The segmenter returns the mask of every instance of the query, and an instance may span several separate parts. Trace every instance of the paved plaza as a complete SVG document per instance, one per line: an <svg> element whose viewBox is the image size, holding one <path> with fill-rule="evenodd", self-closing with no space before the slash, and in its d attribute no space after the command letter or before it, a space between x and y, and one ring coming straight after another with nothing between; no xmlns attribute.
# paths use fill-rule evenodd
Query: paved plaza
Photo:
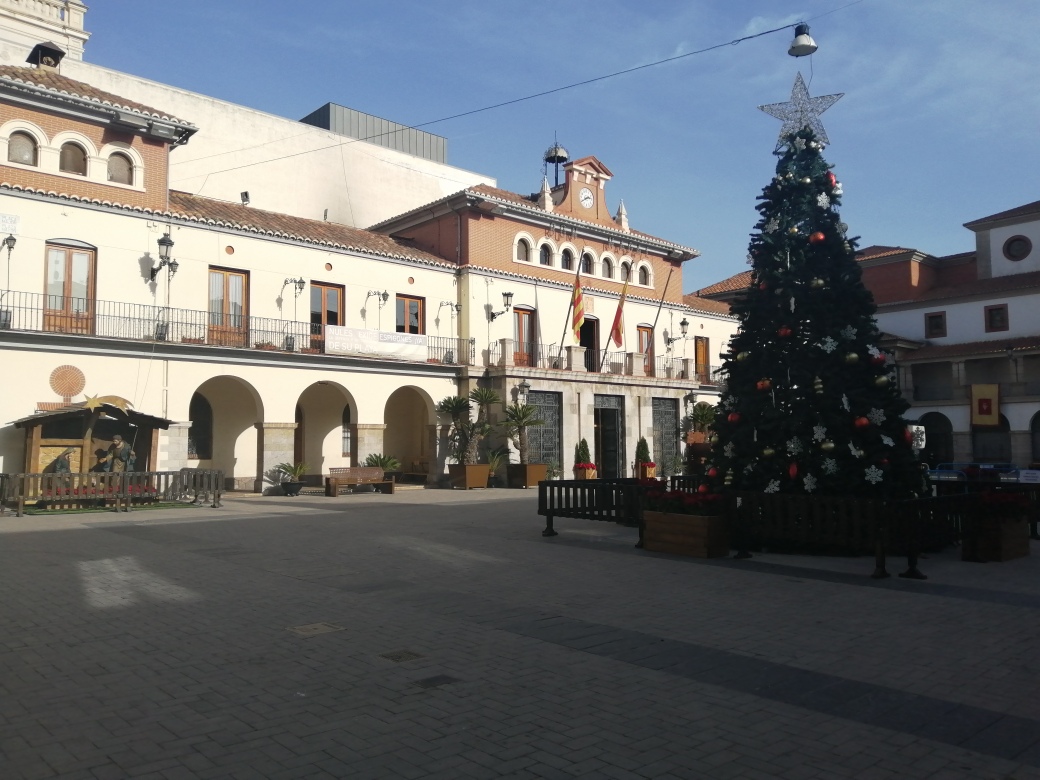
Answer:
<svg viewBox="0 0 1040 780"><path fill-rule="evenodd" d="M557 520L558 538L541 538L535 491L415 491L384 495L231 498L223 509L195 508L0 519L0 780L27 778L680 778L859 778L1040 778L1040 541L1029 558L1001 564L963 564L950 552L920 562L930 581L870 580L871 559L757 555L750 561L699 561L635 550L636 529L592 521Z"/></svg>

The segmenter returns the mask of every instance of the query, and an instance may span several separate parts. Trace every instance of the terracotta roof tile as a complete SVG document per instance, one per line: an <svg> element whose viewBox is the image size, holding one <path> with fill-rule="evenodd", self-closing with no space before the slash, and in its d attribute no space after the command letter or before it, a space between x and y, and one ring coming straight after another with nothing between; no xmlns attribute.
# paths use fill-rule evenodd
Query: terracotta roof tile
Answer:
<svg viewBox="0 0 1040 780"><path fill-rule="evenodd" d="M701 297L695 293L691 293L683 296L683 300L686 305L692 309L707 313L730 314L730 304L723 302Z"/></svg>
<svg viewBox="0 0 1040 780"><path fill-rule="evenodd" d="M1014 351L1031 351L1040 349L1040 335L1029 336L1009 339L999 339L943 345L929 345L916 350L906 351L900 362L926 360L934 360L973 355L992 355L1003 356L1009 347Z"/></svg>
<svg viewBox="0 0 1040 780"><path fill-rule="evenodd" d="M174 215L195 221L210 222L224 226L369 253L374 255L412 260L452 268L456 265L440 257L403 244L383 234L322 221L306 219L257 209L239 204L217 201L177 191L170 191L170 210Z"/></svg>
<svg viewBox="0 0 1040 780"><path fill-rule="evenodd" d="M747 289L751 283L752 271L744 271L714 284L696 291L696 295L702 297Z"/></svg>
<svg viewBox="0 0 1040 780"><path fill-rule="evenodd" d="M917 251L909 248L873 245L857 251L856 256L857 261L861 261L896 255L911 252Z"/></svg>
<svg viewBox="0 0 1040 780"><path fill-rule="evenodd" d="M1001 220L1033 215L1040 216L1040 201L1036 201L1031 203L964 223L964 226L970 229L987 223Z"/></svg>
<svg viewBox="0 0 1040 780"><path fill-rule="evenodd" d="M65 77L54 71L11 65L0 65L0 83L15 85L19 83L34 86L46 92L74 97L92 103L130 111L184 125L190 127L195 127L190 123L179 119L165 112L103 91L88 84Z"/></svg>

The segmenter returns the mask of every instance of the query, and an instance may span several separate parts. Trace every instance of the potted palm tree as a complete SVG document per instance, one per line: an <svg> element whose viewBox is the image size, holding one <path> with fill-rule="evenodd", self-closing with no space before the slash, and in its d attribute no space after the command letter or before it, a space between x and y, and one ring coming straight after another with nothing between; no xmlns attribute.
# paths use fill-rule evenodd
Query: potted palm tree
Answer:
<svg viewBox="0 0 1040 780"><path fill-rule="evenodd" d="M652 478L656 478L656 463L651 460L649 447L645 437L640 437L637 443L635 455L636 476L641 479Z"/></svg>
<svg viewBox="0 0 1040 780"><path fill-rule="evenodd" d="M280 473L281 477L280 485L285 496L298 496L303 484L302 478L309 468L307 464L303 463L296 463L284 462L279 464L275 467L276 471Z"/></svg>
<svg viewBox="0 0 1040 780"><path fill-rule="evenodd" d="M502 487L502 482L499 474L503 466L507 465L509 456L508 449L504 447L491 449L486 453L486 457L489 469L489 487Z"/></svg>
<svg viewBox="0 0 1040 780"><path fill-rule="evenodd" d="M575 448L573 471L574 479L578 480L595 479L597 470L595 464L591 460L591 456L588 444L586 439L582 438Z"/></svg>
<svg viewBox="0 0 1040 780"><path fill-rule="evenodd" d="M706 443L708 434L715 419L716 411L714 407L703 401L694 405L693 410L682 420L687 444L701 444Z"/></svg>
<svg viewBox="0 0 1040 780"><path fill-rule="evenodd" d="M529 448L528 429L533 426L543 425L544 421L539 417L535 407L522 403L514 403L505 409L505 425L509 438L518 452L519 464L507 464L508 485L513 488L527 488L547 479L547 465L529 463Z"/></svg>
<svg viewBox="0 0 1040 780"><path fill-rule="evenodd" d="M452 487L462 487L466 489L487 488L490 471L488 464L477 464L478 444L492 432L492 426L488 421L488 413L490 405L501 402L498 394L489 388L478 388L471 391L468 397L458 396L448 396L438 404L438 411L449 416L452 420L449 435L449 457L457 462L448 466L449 475ZM472 409L475 404L477 408L476 420L472 420Z"/></svg>

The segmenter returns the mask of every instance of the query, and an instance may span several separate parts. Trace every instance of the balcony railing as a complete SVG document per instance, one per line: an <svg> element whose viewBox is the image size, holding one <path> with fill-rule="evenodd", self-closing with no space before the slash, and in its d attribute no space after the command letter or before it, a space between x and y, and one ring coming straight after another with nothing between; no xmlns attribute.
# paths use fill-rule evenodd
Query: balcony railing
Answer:
<svg viewBox="0 0 1040 780"><path fill-rule="evenodd" d="M124 341L165 342L264 350L325 354L325 343L321 326L303 322L232 313L224 313L11 291L0 291L0 330L45 332L119 339ZM452 365L472 365L475 361L475 342L471 339L427 336L428 362Z"/></svg>

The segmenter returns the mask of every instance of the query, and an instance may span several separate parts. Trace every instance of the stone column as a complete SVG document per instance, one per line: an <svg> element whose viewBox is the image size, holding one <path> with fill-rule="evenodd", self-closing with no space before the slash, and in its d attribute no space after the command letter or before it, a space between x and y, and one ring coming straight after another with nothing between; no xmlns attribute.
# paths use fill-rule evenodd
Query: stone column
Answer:
<svg viewBox="0 0 1040 780"><path fill-rule="evenodd" d="M694 359L687 358L683 358L681 364L682 378L691 381L695 381L698 379L695 375L695 363Z"/></svg>
<svg viewBox="0 0 1040 780"><path fill-rule="evenodd" d="M188 466L188 433L191 426L191 422L176 422L171 424L160 440L159 457L159 463L150 465L153 470L177 471ZM155 435L160 435L158 430Z"/></svg>
<svg viewBox="0 0 1040 780"><path fill-rule="evenodd" d="M437 485L440 479L446 472L448 453L448 443L449 425L431 424L427 426L429 462L429 470L427 476L426 485Z"/></svg>
<svg viewBox="0 0 1040 780"><path fill-rule="evenodd" d="M384 433L386 428L385 424L360 424L356 424L356 441L357 465L363 466L369 454L384 454Z"/></svg>
<svg viewBox="0 0 1040 780"><path fill-rule="evenodd" d="M500 365L504 367L510 367L514 366L514 340L509 338L500 339L501 357L501 361Z"/></svg>
<svg viewBox="0 0 1040 780"><path fill-rule="evenodd" d="M581 346L566 346L567 359L566 368L571 371L586 372L588 371L585 361L585 356L586 348Z"/></svg>
<svg viewBox="0 0 1040 780"><path fill-rule="evenodd" d="M645 367L641 358L643 356L632 352L626 352L624 359L624 374L631 376L646 376Z"/></svg>
<svg viewBox="0 0 1040 780"><path fill-rule="evenodd" d="M263 493L265 480L269 483L279 484L280 478L275 469L276 465L284 462L295 463L295 443L294 434L297 426L296 422L288 423L274 423L264 422L255 424L257 431L257 475L254 485L254 492Z"/></svg>

